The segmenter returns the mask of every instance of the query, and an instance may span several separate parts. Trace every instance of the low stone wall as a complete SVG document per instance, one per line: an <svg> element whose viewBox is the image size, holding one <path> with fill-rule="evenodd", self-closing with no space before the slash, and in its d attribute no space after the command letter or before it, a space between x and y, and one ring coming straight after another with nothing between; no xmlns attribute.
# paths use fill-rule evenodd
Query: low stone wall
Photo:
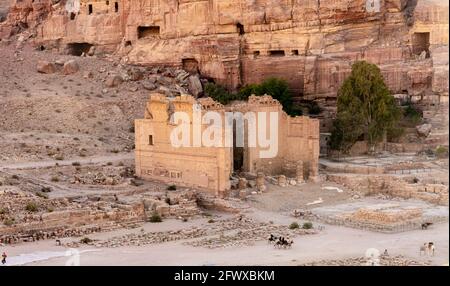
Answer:
<svg viewBox="0 0 450 286"><path fill-rule="evenodd" d="M375 176L375 175L368 176L352 174L353 175L341 174L327 174L327 181L333 182L344 186L355 192L358 192L364 195L386 194L387 195L408 199L418 199L440 205L449 205L448 186L440 184L411 184L401 179L392 176L384 175Z"/></svg>
<svg viewBox="0 0 450 286"><path fill-rule="evenodd" d="M198 207L195 199L188 200L184 195L170 195L171 204L167 203L169 201L148 198L144 199L142 203L136 203L132 205L117 205L115 209L109 210L80 209L59 211L41 214L41 221L34 221L26 223L17 224L9 227L0 227L0 243L10 244L30 241L68 237L77 237L96 232L108 231L133 225L145 222L155 212L164 217L191 217L200 213L200 208Z"/></svg>
<svg viewBox="0 0 450 286"><path fill-rule="evenodd" d="M111 211L78 210L60 211L42 215L42 221L37 222L23 223L7 227L0 228L0 243L10 244L31 241L76 236L80 236L96 232L105 231L125 227L128 225L139 223L144 221L144 216L143 207L140 203L123 209L118 209Z"/></svg>
<svg viewBox="0 0 450 286"><path fill-rule="evenodd" d="M227 199L227 200L208 195L203 193L199 193L197 199L197 201L198 205L206 209L224 212L234 213L238 213L242 210L239 204L242 201L240 200Z"/></svg>
<svg viewBox="0 0 450 286"><path fill-rule="evenodd" d="M310 220L333 225L342 226L372 231L386 233L395 233L421 229L422 224L425 220L424 218L397 222L398 223L385 224L374 222L353 220L347 217L335 217L327 216L315 215L310 218ZM448 217L432 217L426 219L426 222L437 223L441 223L448 222Z"/></svg>
<svg viewBox="0 0 450 286"><path fill-rule="evenodd" d="M394 224L401 223L405 221L417 220L421 218L423 213L422 209L415 208L413 209L404 210L396 211L388 211L380 210L360 209L353 213L343 216L344 219L347 218L351 220L365 222L377 223L388 224Z"/></svg>

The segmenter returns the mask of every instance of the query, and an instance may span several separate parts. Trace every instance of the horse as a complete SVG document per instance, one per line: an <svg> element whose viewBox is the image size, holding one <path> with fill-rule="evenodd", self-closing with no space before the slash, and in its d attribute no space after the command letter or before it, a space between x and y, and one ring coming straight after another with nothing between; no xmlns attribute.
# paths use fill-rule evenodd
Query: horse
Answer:
<svg viewBox="0 0 450 286"><path fill-rule="evenodd" d="M291 248L294 242L292 239L288 238L285 243L285 248Z"/></svg>
<svg viewBox="0 0 450 286"><path fill-rule="evenodd" d="M276 242L274 246L276 248L282 248L286 249L287 248L291 248L293 243L294 243L292 239L288 238L280 237Z"/></svg>
<svg viewBox="0 0 450 286"><path fill-rule="evenodd" d="M270 236L268 238L268 242L269 244L274 243L280 238L272 234L270 234Z"/></svg>
<svg viewBox="0 0 450 286"><path fill-rule="evenodd" d="M421 224L422 230L427 230L429 226L433 225L433 223L429 222L425 222L427 223L423 223L422 226Z"/></svg>

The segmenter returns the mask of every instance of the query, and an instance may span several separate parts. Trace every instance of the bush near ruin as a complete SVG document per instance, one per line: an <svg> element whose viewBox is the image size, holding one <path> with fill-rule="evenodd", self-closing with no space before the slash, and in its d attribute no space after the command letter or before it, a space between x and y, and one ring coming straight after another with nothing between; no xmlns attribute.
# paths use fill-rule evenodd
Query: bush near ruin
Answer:
<svg viewBox="0 0 450 286"><path fill-rule="evenodd" d="M220 103L225 105L232 101L233 100L237 100L236 94L232 94L227 91L223 86L214 84L215 83L207 83L205 86L205 94L212 98L216 101L220 102Z"/></svg>
<svg viewBox="0 0 450 286"><path fill-rule="evenodd" d="M402 114L395 102L395 98L390 93L385 83L379 68L374 64L363 61L359 61L353 64L351 74L344 82L338 92L337 111L337 116L333 124L333 128L330 143L331 148L345 153L359 140L363 138L368 142L370 153L374 150L376 143L381 142L386 134L393 128L400 119Z"/></svg>
<svg viewBox="0 0 450 286"><path fill-rule="evenodd" d="M300 227L298 223L296 222L294 222L289 225L289 229L293 230L294 229L299 229Z"/></svg>
<svg viewBox="0 0 450 286"><path fill-rule="evenodd" d="M277 78L269 78L260 84L252 84L244 86L238 93L229 93L226 88L222 86L211 83L205 84L205 94L224 105L225 105L234 100L247 100L252 95L262 96L265 95L271 95L273 98L278 100L283 107L285 112L292 116L301 115L301 112L293 106L293 99L288 84L285 80Z"/></svg>
<svg viewBox="0 0 450 286"><path fill-rule="evenodd" d="M443 146L440 146L436 148L435 153L436 157L441 158L448 158L449 154L448 148Z"/></svg>
<svg viewBox="0 0 450 286"><path fill-rule="evenodd" d="M36 212L38 211L38 207L36 203L33 202L29 202L26 206L26 208L25 206L26 211L31 212Z"/></svg>
<svg viewBox="0 0 450 286"><path fill-rule="evenodd" d="M293 101L291 92L290 92L288 83L285 80L276 78L269 78L260 84L256 84L248 85L242 88L238 94L238 97L242 99L246 99L252 95L252 94L260 96L267 94L278 100L282 105L284 110L290 115L297 115L295 110L293 106Z"/></svg>
<svg viewBox="0 0 450 286"><path fill-rule="evenodd" d="M313 224L310 222L305 222L302 227L304 229L312 229L313 228Z"/></svg>
<svg viewBox="0 0 450 286"><path fill-rule="evenodd" d="M162 219L160 215L156 213L153 213L149 220L149 222L154 223L158 223L162 222Z"/></svg>
<svg viewBox="0 0 450 286"><path fill-rule="evenodd" d="M177 189L176 185L169 185L167 188L167 190L172 191L176 191Z"/></svg>

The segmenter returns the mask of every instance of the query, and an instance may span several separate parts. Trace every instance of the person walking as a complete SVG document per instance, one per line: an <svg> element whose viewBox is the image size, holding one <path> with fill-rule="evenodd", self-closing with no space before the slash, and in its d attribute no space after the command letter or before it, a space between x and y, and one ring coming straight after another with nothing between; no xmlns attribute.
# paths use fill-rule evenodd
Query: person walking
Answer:
<svg viewBox="0 0 450 286"><path fill-rule="evenodd" d="M4 266L6 263L7 256L6 252L3 252L2 256L2 260L1 261Z"/></svg>

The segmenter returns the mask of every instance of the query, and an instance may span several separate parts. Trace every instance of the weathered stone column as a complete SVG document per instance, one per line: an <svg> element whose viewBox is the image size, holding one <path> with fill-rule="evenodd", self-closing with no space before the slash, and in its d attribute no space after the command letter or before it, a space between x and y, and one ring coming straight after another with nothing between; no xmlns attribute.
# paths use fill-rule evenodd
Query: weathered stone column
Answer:
<svg viewBox="0 0 450 286"><path fill-rule="evenodd" d="M319 180L319 167L318 160L312 160L310 164L310 169L309 180L312 182L318 182Z"/></svg>
<svg viewBox="0 0 450 286"><path fill-rule="evenodd" d="M304 170L303 161L299 161L296 166L296 179L298 184L304 183Z"/></svg>
<svg viewBox="0 0 450 286"><path fill-rule="evenodd" d="M287 181L286 176L282 175L281 174L278 178L278 185L282 187L286 187L287 185Z"/></svg>
<svg viewBox="0 0 450 286"><path fill-rule="evenodd" d="M265 181L265 177L264 173L258 171L256 181L256 186L259 192L264 192L266 189Z"/></svg>
<svg viewBox="0 0 450 286"><path fill-rule="evenodd" d="M238 189L241 190L246 189L247 187L248 182L247 179L243 178L239 178Z"/></svg>
<svg viewBox="0 0 450 286"><path fill-rule="evenodd" d="M245 200L247 197L247 189L243 189L239 191L239 197L240 199Z"/></svg>

